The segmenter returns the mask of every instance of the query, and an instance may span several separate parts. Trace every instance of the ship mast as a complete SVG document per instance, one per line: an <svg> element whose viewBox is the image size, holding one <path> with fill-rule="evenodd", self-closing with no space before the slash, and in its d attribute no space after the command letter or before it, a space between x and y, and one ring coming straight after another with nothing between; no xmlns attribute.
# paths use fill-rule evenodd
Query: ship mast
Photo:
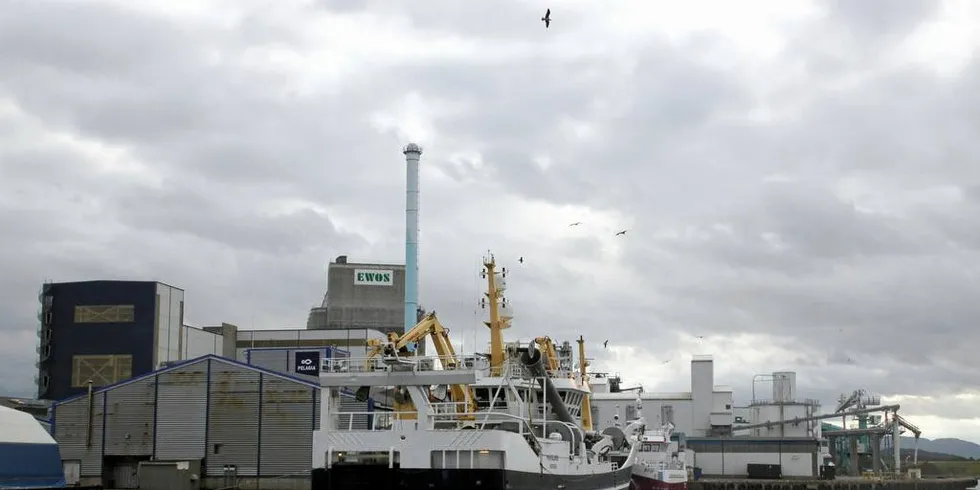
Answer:
<svg viewBox="0 0 980 490"><path fill-rule="evenodd" d="M580 335L578 340L579 360L579 366L580 376L579 381L583 387L591 392L591 387L589 383L587 372L587 368L590 364L586 358L584 337ZM585 430L593 430L593 425L590 396L584 396L581 405L581 415L582 425Z"/></svg>
<svg viewBox="0 0 980 490"><path fill-rule="evenodd" d="M487 279L488 285L487 292L484 293L485 297L481 302L481 306L485 307L489 304L490 321L485 323L490 329L491 348L490 357L490 376L502 376L505 359L503 340L503 329L509 328L512 317L501 315L500 306L506 307L506 299L501 295L505 288L501 283L499 287L496 280L498 273L502 278L506 278L506 267L499 272L495 270L496 265L494 255L488 252L483 261L484 270L480 272L482 277Z"/></svg>

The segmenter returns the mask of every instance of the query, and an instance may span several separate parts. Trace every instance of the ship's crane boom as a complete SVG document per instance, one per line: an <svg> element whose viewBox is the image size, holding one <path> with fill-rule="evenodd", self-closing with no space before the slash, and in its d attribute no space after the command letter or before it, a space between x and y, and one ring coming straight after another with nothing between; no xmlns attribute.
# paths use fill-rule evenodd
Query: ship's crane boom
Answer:
<svg viewBox="0 0 980 490"><path fill-rule="evenodd" d="M434 311L428 314L410 330L401 335L389 331L387 343L372 339L368 343L370 347L366 357L371 358L383 353L388 356L399 356L411 353L407 346L423 341L427 336L431 338L444 369L450 370L458 368L460 364L448 335L448 330L441 324ZM450 385L450 391L453 401L466 404L467 411L471 413L476 412L477 408L472 390L464 385Z"/></svg>
<svg viewBox="0 0 980 490"><path fill-rule="evenodd" d="M545 367L549 374L553 376L555 374L560 370L560 364L554 344L550 337L544 336L546 337L538 337L535 339L535 343L541 351L543 355L545 363Z"/></svg>

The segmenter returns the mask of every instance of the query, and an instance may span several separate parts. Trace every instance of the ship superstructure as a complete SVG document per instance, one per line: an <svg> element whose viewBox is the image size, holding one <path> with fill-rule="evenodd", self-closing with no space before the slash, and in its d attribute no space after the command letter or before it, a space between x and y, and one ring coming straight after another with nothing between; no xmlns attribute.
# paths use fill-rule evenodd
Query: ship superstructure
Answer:
<svg viewBox="0 0 980 490"><path fill-rule="evenodd" d="M569 490L624 490L630 485L632 466L639 448L635 437L616 437L591 430L588 381L560 360L553 342L544 336L524 345L503 342L501 331L510 320L499 311L497 281L505 271L496 272L492 254L484 262L484 276L489 281L485 304L490 310L491 352L487 355L457 356L448 341L448 334L433 311L403 336L391 335L386 343L373 346L368 359L325 359L321 367L321 429L314 434L313 488L335 490L406 488L458 490L464 488L521 489L562 488ZM344 413L338 409L341 390L356 390L361 397L392 396L392 412ZM409 344L430 335L436 346L438 356L415 356ZM367 419L367 428L355 428L354 418Z"/></svg>

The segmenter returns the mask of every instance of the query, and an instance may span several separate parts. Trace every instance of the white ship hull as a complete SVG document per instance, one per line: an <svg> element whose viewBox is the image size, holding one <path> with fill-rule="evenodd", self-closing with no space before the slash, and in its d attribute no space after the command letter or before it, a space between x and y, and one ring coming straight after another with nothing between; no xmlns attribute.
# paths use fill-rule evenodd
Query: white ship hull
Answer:
<svg viewBox="0 0 980 490"><path fill-rule="evenodd" d="M407 489L457 490L465 488L528 490L546 488L563 488L567 490L625 490L629 488L633 471L631 465L620 468L613 462L588 462L584 456L569 456L568 442L543 440L540 457L530 448L522 435L502 430L395 430L388 431L322 431L316 438L315 454L323 461L314 461L313 490L366 490ZM351 461L350 448L357 448L358 453L385 453L389 456L376 463L369 463L362 460Z"/></svg>

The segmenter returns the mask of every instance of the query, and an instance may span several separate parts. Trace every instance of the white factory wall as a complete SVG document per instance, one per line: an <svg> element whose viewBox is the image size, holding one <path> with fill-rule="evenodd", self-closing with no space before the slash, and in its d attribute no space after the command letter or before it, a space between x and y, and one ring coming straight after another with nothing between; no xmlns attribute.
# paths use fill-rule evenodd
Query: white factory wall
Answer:
<svg viewBox="0 0 980 490"><path fill-rule="evenodd" d="M695 356L691 363L691 392L671 393L642 393L641 398L643 403L642 412L648 423L658 426L669 421L675 426L675 431L683 432L690 437L710 436L711 426L731 426L733 422L733 394L731 386L714 386L713 362L710 356ZM636 416L636 394L632 392L608 393L601 392L607 380L601 380L597 391L593 396L593 415L598 427L607 427L615 424L614 415L618 414L622 423Z"/></svg>
<svg viewBox="0 0 980 490"><path fill-rule="evenodd" d="M711 423L711 414L713 407L713 390L714 386L713 379L713 359L709 356L694 356L691 365L691 374L692 424L691 431L686 433L690 436L708 436Z"/></svg>
<svg viewBox="0 0 980 490"><path fill-rule="evenodd" d="M192 359L211 354L220 356L222 354L223 340L221 335L202 330L197 328L185 325L182 331L183 338L181 344L181 359Z"/></svg>
<svg viewBox="0 0 980 490"><path fill-rule="evenodd" d="M733 424L747 424L751 423L752 419L752 409L749 407L733 407Z"/></svg>
<svg viewBox="0 0 980 490"><path fill-rule="evenodd" d="M161 283L156 284L157 305L156 333L155 367L160 367L170 362L181 360L181 351L180 346L183 321L184 290Z"/></svg>
<svg viewBox="0 0 980 490"><path fill-rule="evenodd" d="M810 453L718 453L696 452L694 456L694 466L701 467L703 475L722 476L747 476L747 464L776 464L781 466L782 476L787 477L813 477L814 454Z"/></svg>
<svg viewBox="0 0 980 490"><path fill-rule="evenodd" d="M349 352L351 358L362 358L366 356L367 349L366 344L369 339L385 340L386 336L381 331L372 329L321 330L291 329L293 330L239 330L236 345L236 354L239 361L245 362L247 349L274 347L307 348L320 347L337 347Z"/></svg>
<svg viewBox="0 0 980 490"><path fill-rule="evenodd" d="M689 393L642 393L641 398L643 404L642 413L649 425L658 427L668 420L675 426L675 431L690 434L694 428L692 422L692 401ZM619 414L619 425L623 426L629 420L636 417L636 395L630 392L622 393L598 393L593 395L592 404L594 425L601 429L617 425L614 415Z"/></svg>
<svg viewBox="0 0 980 490"><path fill-rule="evenodd" d="M716 386L713 387L712 396L712 406L710 416L710 424L713 426L722 426L727 427L732 425L734 420L733 391L731 387L727 386Z"/></svg>

